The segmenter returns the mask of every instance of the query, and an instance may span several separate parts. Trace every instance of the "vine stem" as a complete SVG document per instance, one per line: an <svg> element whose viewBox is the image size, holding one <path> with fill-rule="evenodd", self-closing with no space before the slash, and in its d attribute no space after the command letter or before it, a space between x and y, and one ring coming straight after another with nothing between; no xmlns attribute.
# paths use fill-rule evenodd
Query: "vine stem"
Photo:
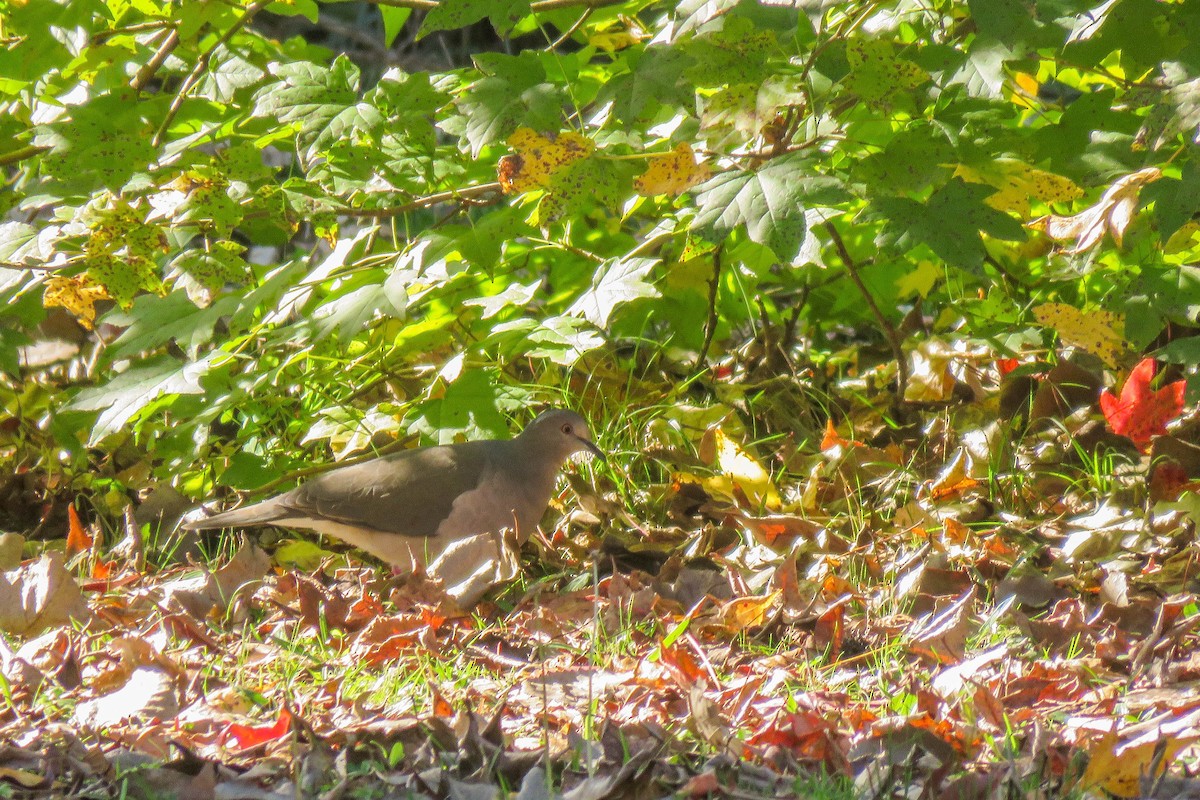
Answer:
<svg viewBox="0 0 1200 800"><path fill-rule="evenodd" d="M902 341L897 329L884 315L862 279L856 264L850 255L840 235L833 224L827 221L822 226L829 235L851 279L858 289L888 340L897 363L898 377L896 395L897 404L903 402L909 378L908 365L902 346Z"/></svg>

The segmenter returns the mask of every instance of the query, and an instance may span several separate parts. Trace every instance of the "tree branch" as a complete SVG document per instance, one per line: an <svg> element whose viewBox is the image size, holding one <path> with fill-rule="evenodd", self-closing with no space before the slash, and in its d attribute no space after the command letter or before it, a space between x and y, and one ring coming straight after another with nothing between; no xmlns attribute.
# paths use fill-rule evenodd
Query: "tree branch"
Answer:
<svg viewBox="0 0 1200 800"><path fill-rule="evenodd" d="M593 9L620 4L626 0L537 0L530 5L532 13L540 13L574 7L581 7ZM439 7L437 0L368 0L368 2L378 5L429 11Z"/></svg>
<svg viewBox="0 0 1200 800"><path fill-rule="evenodd" d="M151 59L139 70L130 83L130 88L139 93L149 82L161 67L170 54L180 43L180 36L177 28L172 30Z"/></svg>
<svg viewBox="0 0 1200 800"><path fill-rule="evenodd" d="M822 225L831 238L849 274L887 338L897 362L898 376L896 396L896 403L903 403L909 377L907 360L903 351L901 338L896 328L884 315L860 276L856 265L834 225L827 221Z"/></svg>
<svg viewBox="0 0 1200 800"><path fill-rule="evenodd" d="M0 155L0 166L6 166L23 160L49 150L49 147L29 145Z"/></svg>
<svg viewBox="0 0 1200 800"><path fill-rule="evenodd" d="M152 141L154 147L159 147L167 129L178 113L189 92L207 69L213 54L225 44L263 8L273 0L257 0L245 9L243 16L237 21L206 51L201 55L192 71L184 81L177 93L164 119L157 130Z"/></svg>

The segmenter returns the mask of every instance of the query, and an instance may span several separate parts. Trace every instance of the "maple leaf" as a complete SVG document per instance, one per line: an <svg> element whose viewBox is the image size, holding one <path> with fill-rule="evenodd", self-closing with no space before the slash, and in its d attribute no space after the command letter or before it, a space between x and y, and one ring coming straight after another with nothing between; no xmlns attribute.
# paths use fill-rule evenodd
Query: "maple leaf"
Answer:
<svg viewBox="0 0 1200 800"><path fill-rule="evenodd" d="M1146 357L1131 372L1122 389L1119 398L1106 389L1099 398L1101 409L1113 432L1128 437L1144 451L1153 436L1166 433L1166 423L1178 416L1183 409L1186 382L1181 380L1173 382L1157 390L1152 389L1151 385L1155 372L1155 361Z"/></svg>
<svg viewBox="0 0 1200 800"><path fill-rule="evenodd" d="M509 194L549 187L552 176L573 162L585 158L595 150L595 144L589 139L571 131L545 136L541 135L529 128L522 126L509 137L508 142L516 152L516 156L508 156L502 159L498 167L498 177L504 192Z"/></svg>

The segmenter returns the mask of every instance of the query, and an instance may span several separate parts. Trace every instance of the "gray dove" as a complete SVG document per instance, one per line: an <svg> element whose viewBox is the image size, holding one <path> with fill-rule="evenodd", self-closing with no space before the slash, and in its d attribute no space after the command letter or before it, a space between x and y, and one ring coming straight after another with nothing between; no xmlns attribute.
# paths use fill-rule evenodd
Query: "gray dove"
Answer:
<svg viewBox="0 0 1200 800"><path fill-rule="evenodd" d="M185 529L196 530L268 524L307 529L339 538L407 572L423 568L454 542L481 534L498 534L506 528L514 530L519 541L524 541L537 526L549 503L560 467L573 455L584 450L603 460L604 455L591 439L586 421L574 411L559 409L542 412L515 439L476 441L414 449L331 470L287 492L258 503L182 524Z"/></svg>

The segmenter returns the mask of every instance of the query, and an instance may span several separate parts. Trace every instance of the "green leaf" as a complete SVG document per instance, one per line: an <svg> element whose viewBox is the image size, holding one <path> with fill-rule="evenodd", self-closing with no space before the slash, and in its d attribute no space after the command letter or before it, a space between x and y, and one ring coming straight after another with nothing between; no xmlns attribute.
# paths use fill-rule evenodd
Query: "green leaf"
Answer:
<svg viewBox="0 0 1200 800"><path fill-rule="evenodd" d="M409 429L435 439L440 443L448 443L465 438L509 438L511 434L506 420L499 410L499 394L494 371L481 369L465 369L445 386L444 392L440 397L418 404Z"/></svg>
<svg viewBox="0 0 1200 800"><path fill-rule="evenodd" d="M620 202L632 193L632 179L618 162L594 157L580 159L555 172L550 181L548 193L538 205L536 219L530 221L543 227L565 217L578 217L597 205L608 210L615 210Z"/></svg>
<svg viewBox="0 0 1200 800"><path fill-rule="evenodd" d="M497 33L504 35L511 31L515 24L530 13L530 0L440 0L436 7L429 11L421 27L420 35L424 36L429 33L441 30L454 30L468 26L485 18L489 19Z"/></svg>
<svg viewBox="0 0 1200 800"><path fill-rule="evenodd" d="M940 184L949 174L952 165L957 159L954 147L938 126L917 123L893 136L882 152L871 153L854 167L854 179L864 184L871 195L881 190L891 193L917 192L935 183Z"/></svg>
<svg viewBox="0 0 1200 800"><path fill-rule="evenodd" d="M411 14L412 9L383 5L379 5L378 8L384 23L385 39L385 46L391 48Z"/></svg>
<svg viewBox="0 0 1200 800"><path fill-rule="evenodd" d="M119 431L143 409L162 396L173 394L203 394L199 381L210 369L212 360L220 354L214 351L197 362L183 363L167 355L157 356L114 376L105 385L80 391L67 406L67 410L101 411L90 434L89 446L96 447L108 436Z"/></svg>
<svg viewBox="0 0 1200 800"><path fill-rule="evenodd" d="M859 37L851 40L846 46L847 59L850 67L850 74L843 82L846 88L869 104L881 104L897 93L913 89L928 80L929 75L915 63L896 56L892 44L883 39Z"/></svg>
<svg viewBox="0 0 1200 800"><path fill-rule="evenodd" d="M135 300L130 310L116 310L104 316L102 322L124 329L119 337L105 348L104 355L106 363L134 357L174 341L194 360L198 357L199 348L212 340L215 328L222 317L231 313L241 301L236 296L227 296L208 308L197 308L183 292L174 292L164 297L144 294Z"/></svg>
<svg viewBox="0 0 1200 800"><path fill-rule="evenodd" d="M374 319L383 317L402 318L406 315L402 296L398 298L378 274L366 274L340 284L337 289L315 306L309 314L309 322L318 340L335 332L348 339L361 331Z"/></svg>
<svg viewBox="0 0 1200 800"><path fill-rule="evenodd" d="M653 44L640 52L633 51L627 57L626 72L617 73L601 87L598 104L612 103L615 118L627 123L639 122L650 119L661 109L682 109L695 104L695 88L683 78L683 73L694 63L693 58L679 48Z"/></svg>
<svg viewBox="0 0 1200 800"><path fill-rule="evenodd" d="M613 312L620 305L639 298L657 297L659 293L646 279L659 260L647 258L609 259L598 269L592 287L583 293L568 310L567 314L580 316L600 328L606 327Z"/></svg>
<svg viewBox="0 0 1200 800"><path fill-rule="evenodd" d="M196 86L192 96L205 98L220 103L231 103L239 90L254 86L268 76L267 71L238 53L221 47L214 54L210 62L210 66Z"/></svg>
<svg viewBox="0 0 1200 800"><path fill-rule="evenodd" d="M458 98L457 106L463 115L462 125L451 119L439 124L448 133L460 133L469 141L471 157L477 158L483 147L502 141L518 128L524 126L539 131L559 131L562 121L562 108L567 96L561 88L546 82L546 72L535 53L526 52L514 57L492 54L475 58L486 75Z"/></svg>
<svg viewBox="0 0 1200 800"><path fill-rule="evenodd" d="M1171 236L1200 211L1200 157L1196 156L1197 148L1193 148L1193 156L1184 162L1179 180L1166 178L1147 186L1142 190L1141 197L1143 201L1154 201L1154 214L1157 222L1159 239L1164 245Z"/></svg>
<svg viewBox="0 0 1200 800"><path fill-rule="evenodd" d="M813 174L813 165L802 155L792 155L771 160L756 171L732 170L720 173L694 189L698 213L690 226L693 230L711 232L717 238L743 225L752 241L768 246L782 262L795 259L806 233L805 202L812 196L816 202L824 203L844 195L834 182Z"/></svg>
<svg viewBox="0 0 1200 800"><path fill-rule="evenodd" d="M769 56L780 51L774 35L771 31L757 30L751 21L740 17L731 17L721 29L700 35L680 46L693 63L684 73L697 86L713 87L734 84L760 84L774 70Z"/></svg>
<svg viewBox="0 0 1200 800"><path fill-rule="evenodd" d="M478 306L483 309L482 318L491 318L507 308L514 307L522 308L529 304L536 295L541 285L540 281L526 285L517 283L513 283L497 294L464 300L464 305L473 306Z"/></svg>
<svg viewBox="0 0 1200 800"><path fill-rule="evenodd" d="M145 170L156 154L151 142L155 128L145 116L152 109L149 103L131 103L126 95L114 93L98 96L83 104L72 107L69 114L52 123L37 128L33 140L34 145L51 149L42 158L42 168L54 181L55 188L70 194L90 194L100 188L118 190L138 172Z"/></svg>
<svg viewBox="0 0 1200 800"><path fill-rule="evenodd" d="M277 80L261 88L254 96L252 116L272 120L285 124L295 124L299 130L298 143L310 154L319 139L327 142L337 136L327 130L334 120L344 115L338 127L339 132L352 127L360 120L357 107L353 105L357 97L359 70L346 56L338 56L329 68L309 62L276 63L269 66L269 71Z"/></svg>
<svg viewBox="0 0 1200 800"><path fill-rule="evenodd" d="M994 188L979 184L968 184L956 178L936 191L925 204L899 197L882 197L872 200L871 207L887 221L876 239L876 244L904 254L919 244L925 244L947 262L957 266L975 268L981 266L986 253L979 231L986 232L997 238L1015 241L1025 239L1026 232L1018 221L986 205L983 200L995 192Z"/></svg>
<svg viewBox="0 0 1200 800"><path fill-rule="evenodd" d="M29 337L19 331L4 327L0 327L0 370L6 373L13 378L18 378L20 374L20 366L19 347L29 343Z"/></svg>

